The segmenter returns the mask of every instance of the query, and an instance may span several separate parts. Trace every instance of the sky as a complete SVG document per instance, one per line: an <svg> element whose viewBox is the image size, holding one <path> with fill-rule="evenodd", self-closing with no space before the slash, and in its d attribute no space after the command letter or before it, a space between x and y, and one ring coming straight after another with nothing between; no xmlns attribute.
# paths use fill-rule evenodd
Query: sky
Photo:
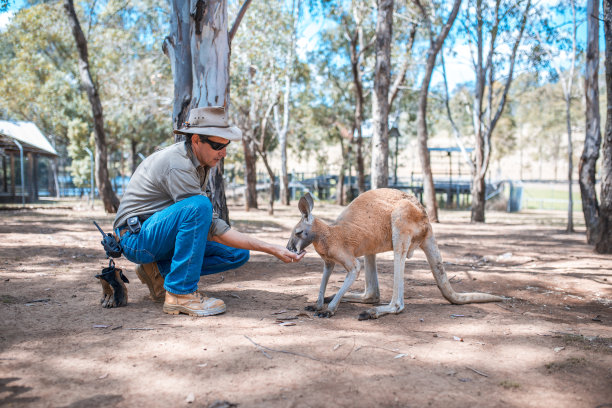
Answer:
<svg viewBox="0 0 612 408"><path fill-rule="evenodd" d="M459 84L471 81L473 80L473 76L470 58L470 53L467 44L457 43L454 48L456 56L450 56L447 49L445 53L446 68L449 87L451 91ZM298 51L298 55L303 61L307 60L306 53L316 47L317 32L322 29L325 23L313 21L309 24L302 24L300 35L297 46ZM0 31L3 31L8 24L15 11L26 5L25 0L10 0L10 4L8 12L0 13ZM586 42L586 22L579 26L578 33L578 41L582 43ZM442 81L441 68L437 66L432 79L432 86L434 86ZM603 53L604 44L603 33L600 42L600 46ZM550 1L556 2L556 0L543 0ZM307 20L311 17L305 16ZM602 28L599 32L603 32Z"/></svg>

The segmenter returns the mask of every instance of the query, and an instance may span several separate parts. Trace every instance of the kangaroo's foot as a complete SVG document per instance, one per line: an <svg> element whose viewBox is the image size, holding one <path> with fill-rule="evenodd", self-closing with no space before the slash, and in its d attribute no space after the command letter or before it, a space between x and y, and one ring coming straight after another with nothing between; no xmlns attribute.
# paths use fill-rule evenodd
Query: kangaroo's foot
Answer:
<svg viewBox="0 0 612 408"><path fill-rule="evenodd" d="M334 313L327 309L323 310L322 310L315 313L315 317L316 316L320 318L330 318Z"/></svg>
<svg viewBox="0 0 612 408"><path fill-rule="evenodd" d="M360 313L357 320L363 320L376 319L383 315L390 314L396 314L400 313L404 309L404 305L395 304L391 303L392 304L382 306L374 307L366 310Z"/></svg>

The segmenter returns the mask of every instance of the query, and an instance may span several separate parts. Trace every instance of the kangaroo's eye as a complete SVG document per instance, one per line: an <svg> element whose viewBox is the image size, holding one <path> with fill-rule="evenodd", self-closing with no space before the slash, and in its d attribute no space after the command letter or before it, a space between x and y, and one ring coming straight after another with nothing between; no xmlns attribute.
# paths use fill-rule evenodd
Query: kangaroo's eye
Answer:
<svg viewBox="0 0 612 408"><path fill-rule="evenodd" d="M298 236L302 234L303 230L299 229L301 230L296 230L295 232L295 236L296 235Z"/></svg>

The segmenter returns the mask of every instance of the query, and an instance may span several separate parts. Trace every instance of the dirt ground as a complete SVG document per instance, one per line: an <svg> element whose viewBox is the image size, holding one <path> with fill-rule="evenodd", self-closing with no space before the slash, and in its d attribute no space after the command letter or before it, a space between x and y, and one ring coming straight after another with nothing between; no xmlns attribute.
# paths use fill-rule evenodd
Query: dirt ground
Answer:
<svg viewBox="0 0 612 408"><path fill-rule="evenodd" d="M596 255L585 242L583 225L573 234L564 234L564 213L529 212L518 214L489 212L487 225L470 225L467 212L441 212L442 223L434 226L449 278L457 291L482 291L511 297L501 304L450 305L440 295L421 251L406 263L405 311L366 322L356 320L365 305L343 302L334 318L315 318L303 308L316 300L323 264L312 248L300 264L285 264L268 255L253 252L249 263L237 270L203 278L199 289L226 302L228 311L220 316L200 318L162 314L161 305L148 299L146 287L137 279L131 263L122 258L116 262L130 280L128 307L104 310L99 303L101 288L94 275L107 265L93 219L109 230L113 217L83 204L65 204L51 208L39 206L22 210L0 210L0 406L21 407L417 407L612 407L612 256ZM272 218L264 210L245 212L235 205L229 209L234 228L284 246L299 215L296 207L279 207ZM390 253L378 257L382 302L391 300L392 258ZM314 214L332 221L342 208L316 203ZM330 279L329 290L339 289L345 272L337 269ZM363 272L353 289L363 288Z"/></svg>

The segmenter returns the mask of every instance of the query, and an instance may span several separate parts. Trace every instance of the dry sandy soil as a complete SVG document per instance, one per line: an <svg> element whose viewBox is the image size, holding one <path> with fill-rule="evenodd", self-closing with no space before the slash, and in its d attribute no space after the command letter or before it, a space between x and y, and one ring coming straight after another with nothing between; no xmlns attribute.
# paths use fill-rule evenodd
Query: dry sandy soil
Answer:
<svg viewBox="0 0 612 408"><path fill-rule="evenodd" d="M612 407L612 257L594 254L584 242L584 226L576 234L564 234L563 213L489 213L487 225L469 225L466 212L442 212L442 222L434 227L451 282L457 291L483 291L511 297L501 304L449 305L438 291L422 251L406 262L405 311L366 322L356 320L365 305L344 303L331 319L315 318L303 308L316 300L323 264L312 248L300 264L284 264L269 255L253 253L250 262L238 270L202 278L200 290L225 300L229 310L223 315L204 318L164 315L159 304L147 299L148 291L133 272L133 265L121 257L117 262L130 280L128 307L107 310L100 306L101 288L95 276L105 265L99 234L90 220L95 219L108 230L114 217L78 204L0 211L0 406L21 407L416 407ZM234 228L284 246L298 215L296 207L280 207L272 218L264 211L243 212L239 207L231 207ZM379 256L382 301L390 301L392 276L391 253ZM341 209L337 206L316 204L314 214L332 221ZM338 269L330 278L330 290L339 289L345 274ZM364 287L361 275L354 290Z"/></svg>

